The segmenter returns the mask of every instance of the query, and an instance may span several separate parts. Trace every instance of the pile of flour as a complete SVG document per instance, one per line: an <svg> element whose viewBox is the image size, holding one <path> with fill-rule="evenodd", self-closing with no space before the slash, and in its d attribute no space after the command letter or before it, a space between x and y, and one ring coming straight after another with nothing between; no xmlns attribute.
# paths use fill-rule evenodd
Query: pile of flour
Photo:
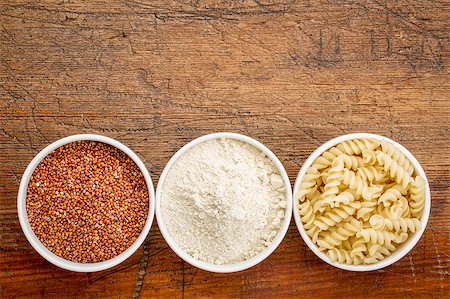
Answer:
<svg viewBox="0 0 450 299"><path fill-rule="evenodd" d="M190 149L177 159L166 177L162 190L161 198L162 216L170 234L177 244L187 253L196 259L215 264L231 264L246 260L256 255L269 245L278 231L285 213L286 197L284 184L274 163L262 151L247 143L232 138L223 138L203 142Z"/></svg>

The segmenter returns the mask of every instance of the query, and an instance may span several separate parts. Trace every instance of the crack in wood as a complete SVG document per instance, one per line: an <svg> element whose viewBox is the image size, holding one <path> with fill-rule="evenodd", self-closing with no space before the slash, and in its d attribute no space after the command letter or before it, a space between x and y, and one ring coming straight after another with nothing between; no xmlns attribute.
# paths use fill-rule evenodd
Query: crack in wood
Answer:
<svg viewBox="0 0 450 299"><path fill-rule="evenodd" d="M147 269L148 261L150 256L149 243L150 238L149 235L145 241L144 240L142 255L139 266L136 282L134 286L134 289L133 298L140 298L142 290L145 277L147 273Z"/></svg>
<svg viewBox="0 0 450 299"><path fill-rule="evenodd" d="M182 282L181 280L182 288L182 299L184 299L185 295L185 261L181 259L181 263L182 277Z"/></svg>

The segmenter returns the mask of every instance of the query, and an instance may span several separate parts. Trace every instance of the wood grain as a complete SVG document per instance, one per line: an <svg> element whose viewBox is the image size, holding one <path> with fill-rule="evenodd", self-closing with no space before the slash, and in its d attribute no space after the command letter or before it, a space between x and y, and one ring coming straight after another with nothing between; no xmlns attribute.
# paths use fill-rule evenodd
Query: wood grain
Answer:
<svg viewBox="0 0 450 299"><path fill-rule="evenodd" d="M204 1L200 0L158 1L134 0L0 1L0 297L177 297L416 297L449 298L450 153L449 148L449 6L447 1L365 0L334 1L304 0ZM121 265L103 272L87 274L69 272L49 264L34 251L21 232L17 216L16 199L20 178L28 163L40 149L59 138L78 133L99 133L116 139L129 146L142 157L156 183L164 166L176 150L193 138L216 131L240 132L260 140L278 155L293 182L302 163L315 148L330 138L350 132L374 132L393 138L409 149L423 165L430 183L432 195L431 217L425 233L412 252L391 267L368 273L354 273L336 269L319 260L304 244L293 222L281 246L265 261L249 270L233 274L214 274L197 269L179 259L165 243L155 223L143 247Z"/></svg>

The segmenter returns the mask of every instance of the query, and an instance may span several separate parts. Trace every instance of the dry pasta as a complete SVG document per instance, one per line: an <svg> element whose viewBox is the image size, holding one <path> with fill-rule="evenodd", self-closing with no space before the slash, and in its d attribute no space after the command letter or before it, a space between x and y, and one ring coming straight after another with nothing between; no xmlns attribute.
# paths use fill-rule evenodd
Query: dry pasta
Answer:
<svg viewBox="0 0 450 299"><path fill-rule="evenodd" d="M299 202L299 214L307 234L318 247L333 262L343 263L355 265L376 263L388 256L412 234L419 230L421 226L420 220L425 204L425 180L417 174L410 160L390 142L373 139L356 139L343 142L326 151L314 161L304 176L297 193Z"/></svg>

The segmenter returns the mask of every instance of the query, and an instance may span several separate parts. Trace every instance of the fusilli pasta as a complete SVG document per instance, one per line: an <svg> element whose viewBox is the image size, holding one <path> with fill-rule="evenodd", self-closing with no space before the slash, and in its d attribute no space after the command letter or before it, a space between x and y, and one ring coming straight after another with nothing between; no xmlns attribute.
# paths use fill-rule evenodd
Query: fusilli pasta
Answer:
<svg viewBox="0 0 450 299"><path fill-rule="evenodd" d="M377 263L393 253L398 245L406 241L409 235L421 229L421 217L425 204L426 181L417 174L412 164L402 152L389 142L372 139L355 139L343 142L326 151L314 161L304 176L297 193L299 203L299 214L307 235L332 262L345 263L353 265Z"/></svg>

